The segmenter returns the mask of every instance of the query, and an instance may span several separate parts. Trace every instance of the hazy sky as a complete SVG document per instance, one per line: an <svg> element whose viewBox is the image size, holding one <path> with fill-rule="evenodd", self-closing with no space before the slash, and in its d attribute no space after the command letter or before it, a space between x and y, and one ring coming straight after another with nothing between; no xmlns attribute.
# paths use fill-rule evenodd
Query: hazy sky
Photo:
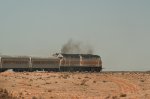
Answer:
<svg viewBox="0 0 150 99"><path fill-rule="evenodd" d="M150 0L0 0L0 53L3 55L20 55L43 56L48 56L53 53L59 52L63 44L67 42L70 39L92 45L94 49L94 54L97 54L101 56L103 61L103 67L107 70L150 70L150 13Z"/></svg>

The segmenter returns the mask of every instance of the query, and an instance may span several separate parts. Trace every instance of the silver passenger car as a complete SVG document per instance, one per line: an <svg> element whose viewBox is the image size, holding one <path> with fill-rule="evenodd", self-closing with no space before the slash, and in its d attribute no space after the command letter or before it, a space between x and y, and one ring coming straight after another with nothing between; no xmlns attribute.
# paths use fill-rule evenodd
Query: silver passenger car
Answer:
<svg viewBox="0 0 150 99"><path fill-rule="evenodd" d="M35 57L37 58L32 57L31 60L32 67L31 65L32 69L59 69L59 59L57 58L39 58Z"/></svg>
<svg viewBox="0 0 150 99"><path fill-rule="evenodd" d="M1 67L4 69L12 69L17 68L15 69L19 68L17 69L21 68L23 69L24 68L29 68L30 62L30 58L28 57L1 57Z"/></svg>

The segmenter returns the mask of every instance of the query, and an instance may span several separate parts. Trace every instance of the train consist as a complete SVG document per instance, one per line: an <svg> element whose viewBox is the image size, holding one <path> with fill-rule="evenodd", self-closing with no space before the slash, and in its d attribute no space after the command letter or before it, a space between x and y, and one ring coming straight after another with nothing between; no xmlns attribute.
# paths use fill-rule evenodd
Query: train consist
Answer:
<svg viewBox="0 0 150 99"><path fill-rule="evenodd" d="M69 54L57 53L52 56L55 56L51 58L47 58L31 57L10 57L6 56L0 57L0 71L4 71L8 69L13 69L15 71L35 71L37 70L42 71L40 70L49 71L96 71L98 72L102 70L102 62L100 56L96 55L88 54Z"/></svg>

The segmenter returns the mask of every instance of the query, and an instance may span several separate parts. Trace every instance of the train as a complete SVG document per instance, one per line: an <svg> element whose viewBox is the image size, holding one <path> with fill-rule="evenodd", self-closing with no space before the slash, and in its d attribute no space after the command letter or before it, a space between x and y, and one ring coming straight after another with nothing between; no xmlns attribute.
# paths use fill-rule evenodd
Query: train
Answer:
<svg viewBox="0 0 150 99"><path fill-rule="evenodd" d="M56 53L52 55L54 56L53 57L49 57L45 58L37 57L19 56L11 57L13 56L1 56L0 59L0 70L1 72L5 71L9 69L13 69L13 71L20 71L18 72L25 71L93 71L100 72L102 69L102 61L100 56L99 55L87 54L68 54L60 53Z"/></svg>

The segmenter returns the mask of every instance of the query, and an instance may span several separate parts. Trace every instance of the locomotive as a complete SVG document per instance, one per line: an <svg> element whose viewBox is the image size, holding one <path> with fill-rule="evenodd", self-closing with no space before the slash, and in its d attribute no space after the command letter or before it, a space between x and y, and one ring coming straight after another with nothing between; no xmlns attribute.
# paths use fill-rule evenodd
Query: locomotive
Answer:
<svg viewBox="0 0 150 99"><path fill-rule="evenodd" d="M23 57L25 56L20 57L16 57L4 56L0 57L0 71L4 71L8 69L13 69L13 71L37 71L35 70L42 71L40 70L49 71L94 71L98 72L102 70L102 64L101 57L97 55L89 54L71 54L57 53L52 55L54 56L52 57L45 58L37 57Z"/></svg>

